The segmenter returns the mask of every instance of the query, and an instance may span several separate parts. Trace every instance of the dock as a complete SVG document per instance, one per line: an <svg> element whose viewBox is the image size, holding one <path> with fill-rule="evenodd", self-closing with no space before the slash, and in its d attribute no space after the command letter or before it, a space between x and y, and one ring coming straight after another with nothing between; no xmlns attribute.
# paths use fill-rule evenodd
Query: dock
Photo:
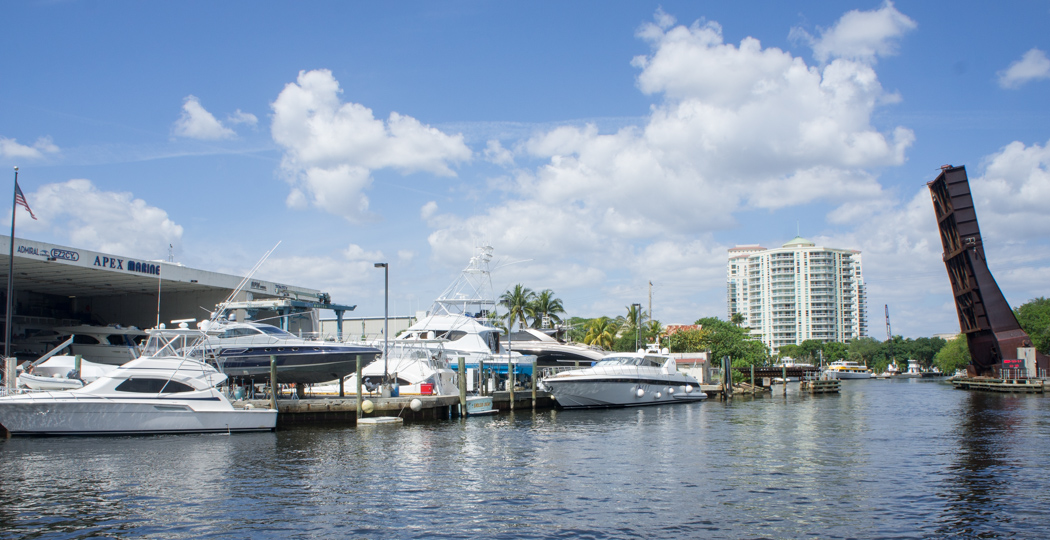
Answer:
<svg viewBox="0 0 1050 540"><path fill-rule="evenodd" d="M357 425L357 403L356 396L340 397L281 398L277 400L278 427L285 427L310 424L342 424ZM428 421L460 418L459 397L454 395L438 396L407 395L387 398L362 395L362 402L370 400L374 407L371 413L363 414L361 418L396 417L406 421ZM512 405L508 391L492 393L493 407L502 412L512 410L530 410L534 409L531 391L515 391ZM550 393L537 391L535 409L553 409L556 403ZM235 401L234 407L270 408L269 398ZM412 409L412 400L419 400L419 411Z"/></svg>
<svg viewBox="0 0 1050 540"><path fill-rule="evenodd" d="M840 390L840 381L836 379L830 379L826 380L804 380L799 382L799 392L811 394L834 393L838 393Z"/></svg>
<svg viewBox="0 0 1050 540"><path fill-rule="evenodd" d="M1000 379L984 377L959 377L951 379L954 388L958 389L977 390L1014 393L1044 393L1045 381L1041 379Z"/></svg>

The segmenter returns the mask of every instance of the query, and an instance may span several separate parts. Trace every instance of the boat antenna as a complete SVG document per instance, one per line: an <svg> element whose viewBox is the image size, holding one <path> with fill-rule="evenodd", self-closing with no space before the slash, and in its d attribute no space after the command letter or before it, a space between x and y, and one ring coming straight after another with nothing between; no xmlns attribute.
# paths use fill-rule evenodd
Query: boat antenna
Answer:
<svg viewBox="0 0 1050 540"><path fill-rule="evenodd" d="M218 305L214 313L211 318L213 321L219 317L226 311L227 307L242 290L267 259L277 248L281 243L279 240L276 245L264 254L262 257L252 268L224 301Z"/></svg>

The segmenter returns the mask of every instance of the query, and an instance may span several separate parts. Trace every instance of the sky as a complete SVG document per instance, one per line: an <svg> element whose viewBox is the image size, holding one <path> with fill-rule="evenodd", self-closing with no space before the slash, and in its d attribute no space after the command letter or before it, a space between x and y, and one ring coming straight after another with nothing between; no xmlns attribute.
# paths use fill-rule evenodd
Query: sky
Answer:
<svg viewBox="0 0 1050 540"><path fill-rule="evenodd" d="M375 262L390 263L390 315L402 316L426 309L467 263L475 244L494 247L493 285L498 294L516 284L554 291L571 317L619 316L637 302L664 324L686 324L707 316L726 318L726 250L745 243L777 248L799 234L821 246L860 250L868 293L869 336L885 338L884 305L889 307L893 334L912 338L959 331L927 185L945 164L966 165L992 273L1013 307L1050 292L1050 2L850 2L544 1L520 2L20 1L0 5L5 30L0 42L0 162L19 183L38 220L19 214L18 237L141 258L168 259L200 269L243 274L280 241L257 277L330 292L335 303L357 305L356 316L382 316L385 281Z"/></svg>

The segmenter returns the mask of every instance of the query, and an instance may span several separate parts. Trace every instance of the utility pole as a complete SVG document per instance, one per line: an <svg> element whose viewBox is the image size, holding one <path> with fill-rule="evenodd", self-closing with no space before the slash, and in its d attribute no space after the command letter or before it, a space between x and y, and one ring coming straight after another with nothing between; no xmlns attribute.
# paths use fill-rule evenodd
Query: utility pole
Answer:
<svg viewBox="0 0 1050 540"><path fill-rule="evenodd" d="M893 354L893 347L891 327L890 322L890 318L888 308L888 304L886 304L885 309L886 329L887 337L888 351L892 362L896 363Z"/></svg>

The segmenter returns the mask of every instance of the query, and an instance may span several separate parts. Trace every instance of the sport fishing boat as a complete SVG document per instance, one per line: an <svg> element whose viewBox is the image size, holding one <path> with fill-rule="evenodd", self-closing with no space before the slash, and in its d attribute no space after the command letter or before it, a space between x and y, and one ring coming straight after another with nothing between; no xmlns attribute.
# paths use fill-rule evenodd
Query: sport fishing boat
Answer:
<svg viewBox="0 0 1050 540"><path fill-rule="evenodd" d="M149 331L149 339L141 357L116 368L82 388L68 391L34 392L0 397L0 424L13 435L97 435L272 431L276 425L277 410L235 409L225 395L215 387L227 379L213 367L182 354L201 342L205 334L183 326L172 330L160 328Z"/></svg>
<svg viewBox="0 0 1050 540"><path fill-rule="evenodd" d="M251 322L235 322L218 319L211 322L209 334L199 350L203 353L203 359L210 363L214 363L219 370L232 378L244 378L259 382L270 381L271 355L276 357L277 382L311 384L339 380L356 371L359 358L363 367L370 364L382 353L379 349L366 345L306 339L298 337L273 325Z"/></svg>
<svg viewBox="0 0 1050 540"><path fill-rule="evenodd" d="M696 379L677 371L675 360L664 349L660 351L642 351L635 353L613 353L606 356L593 367L564 371L542 379L542 386L553 395L559 406L566 408L628 407L700 401L707 398Z"/></svg>
<svg viewBox="0 0 1050 540"><path fill-rule="evenodd" d="M472 391L477 388L475 382L482 370L489 376L505 377L511 369L515 376L532 376L532 367L536 356L512 351L501 338L505 331L494 326L496 302L492 286L489 266L492 256L492 248L487 245L477 248L468 265L434 302L427 314L395 338L390 340L389 344L411 343L429 340L443 340L443 348L450 367L458 365L458 358L464 358L467 375L467 388ZM380 346L381 340L373 343Z"/></svg>
<svg viewBox="0 0 1050 540"><path fill-rule="evenodd" d="M872 379L872 371L864 365L857 362L842 360L830 363L825 370L825 374L828 378L841 380L850 379Z"/></svg>

